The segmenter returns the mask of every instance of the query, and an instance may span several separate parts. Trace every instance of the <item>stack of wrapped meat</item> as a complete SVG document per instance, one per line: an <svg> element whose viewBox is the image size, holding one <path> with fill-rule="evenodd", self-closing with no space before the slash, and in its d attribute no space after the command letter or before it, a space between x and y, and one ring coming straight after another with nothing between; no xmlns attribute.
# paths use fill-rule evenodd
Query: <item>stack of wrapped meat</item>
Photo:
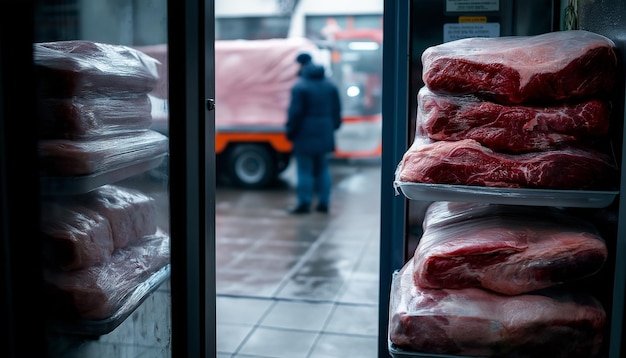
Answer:
<svg viewBox="0 0 626 358"><path fill-rule="evenodd" d="M597 276L605 264L608 254L606 244L593 225L558 209L493 204L438 201L428 206L423 223L424 233L412 257L394 277L390 298L389 339L396 346L405 350L437 354L456 354L466 356L521 358L590 358L603 356L603 337L607 314L599 300L573 283Z"/></svg>
<svg viewBox="0 0 626 358"><path fill-rule="evenodd" d="M401 182L471 185L495 187L556 189L596 189L608 186L615 177L616 166L607 143L611 113L610 97L617 74L617 61L614 42L604 36L583 30L553 32L534 36L515 36L495 38L466 38L426 48L422 55L424 88L419 90L415 140L399 164L395 179Z"/></svg>
<svg viewBox="0 0 626 358"><path fill-rule="evenodd" d="M102 320L115 318L122 309L132 309L138 301L136 290L155 273L166 267L169 262L169 236L157 226L157 207L155 199L137 190L112 183L146 169L142 163L166 156L168 147L167 137L151 130L151 104L148 95L157 82L159 61L130 47L83 41L63 41L34 44L34 58L38 80L38 123L40 170L43 181L52 178L69 186L79 187L72 194L48 192L42 204L40 227L45 264L44 275L47 295L44 302L52 317L70 320Z"/></svg>

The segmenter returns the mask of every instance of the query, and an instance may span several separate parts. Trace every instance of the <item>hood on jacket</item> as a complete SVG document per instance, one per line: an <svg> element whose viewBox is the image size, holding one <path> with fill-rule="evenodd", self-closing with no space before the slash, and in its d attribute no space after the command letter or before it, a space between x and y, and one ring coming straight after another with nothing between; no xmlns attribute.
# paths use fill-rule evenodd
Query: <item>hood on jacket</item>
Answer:
<svg viewBox="0 0 626 358"><path fill-rule="evenodd" d="M321 79L325 77L325 69L323 66L311 63L303 67L302 71L303 75L303 77L310 79Z"/></svg>

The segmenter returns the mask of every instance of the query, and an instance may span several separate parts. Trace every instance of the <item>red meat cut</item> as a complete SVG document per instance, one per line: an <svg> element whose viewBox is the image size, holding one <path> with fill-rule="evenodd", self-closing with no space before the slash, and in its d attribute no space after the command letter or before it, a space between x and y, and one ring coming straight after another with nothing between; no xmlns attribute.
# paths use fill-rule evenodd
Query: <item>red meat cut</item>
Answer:
<svg viewBox="0 0 626 358"><path fill-rule="evenodd" d="M582 30L552 32L534 36L510 36L494 38L467 38L429 47L423 53L421 58L423 66L423 81L434 93L459 94L481 94L502 103L548 102L563 101L575 98L586 98L609 94L615 84L617 76L617 61L614 42L602 35Z"/></svg>
<svg viewBox="0 0 626 358"><path fill-rule="evenodd" d="M433 140L449 140L474 139L492 150L516 153L549 150L563 144L596 139L606 135L609 129L610 113L608 102L597 99L593 99L578 103L539 107L540 106L504 105L480 99L474 95L455 96L434 94L426 86L418 92L418 106L417 121L420 131Z"/></svg>
<svg viewBox="0 0 626 358"><path fill-rule="evenodd" d="M401 349L434 354L452 354L506 358L595 358L601 356L603 341L602 331L606 321L606 312L598 300L587 294L553 290L513 296L501 295L477 288L457 289L427 289L417 286L413 281L413 270L412 261L408 261L402 269L394 278L390 292L389 340Z"/></svg>
<svg viewBox="0 0 626 358"><path fill-rule="evenodd" d="M564 213L541 209L512 211L499 205L476 204L478 215L472 212L472 204L468 204L461 213L454 210L457 206L449 206L447 202L434 202L428 209L425 216L424 232L413 255L415 283L424 288L461 288L478 287L509 295L515 295L542 289L588 277L598 272L607 260L608 252L605 242L592 225ZM449 207L450 223L444 224L441 217ZM429 219L433 211L440 219ZM428 223L436 225L431 227Z"/></svg>
<svg viewBox="0 0 626 358"><path fill-rule="evenodd" d="M600 152L571 147L555 150L514 155L495 152L483 146L475 140L467 139L456 141L430 141L417 137L412 146L405 152L398 168L396 177L399 181L438 184L453 184L495 187L561 189L584 189L606 187L607 181L615 171L615 167L610 161L609 157Z"/></svg>

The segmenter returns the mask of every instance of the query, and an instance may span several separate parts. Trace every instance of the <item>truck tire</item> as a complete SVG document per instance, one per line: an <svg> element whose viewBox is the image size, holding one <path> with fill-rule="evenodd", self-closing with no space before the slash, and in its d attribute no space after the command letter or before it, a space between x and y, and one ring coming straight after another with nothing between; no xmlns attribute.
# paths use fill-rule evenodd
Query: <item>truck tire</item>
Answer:
<svg viewBox="0 0 626 358"><path fill-rule="evenodd" d="M234 147L230 153L228 160L228 175L235 185L245 188L256 189L261 188L266 186L275 180L277 175L277 168L271 151L267 146L256 144L244 144Z"/></svg>

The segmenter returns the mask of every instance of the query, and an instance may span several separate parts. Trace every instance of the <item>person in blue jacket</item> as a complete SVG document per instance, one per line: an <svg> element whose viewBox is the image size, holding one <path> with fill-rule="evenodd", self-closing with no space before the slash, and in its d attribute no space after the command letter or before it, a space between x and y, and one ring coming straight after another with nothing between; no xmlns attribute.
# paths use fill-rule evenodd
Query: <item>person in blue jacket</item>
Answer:
<svg viewBox="0 0 626 358"><path fill-rule="evenodd" d="M301 65L298 79L291 89L291 95L286 126L286 134L293 146L293 154L296 162L297 172L297 206L289 211L293 214L309 213L316 197L316 211L325 213L329 210L332 182L329 167L329 155L335 151L335 143L334 132L341 126L341 106L338 88L325 74L325 68L312 62L310 54L304 53L299 55L296 59Z"/></svg>

